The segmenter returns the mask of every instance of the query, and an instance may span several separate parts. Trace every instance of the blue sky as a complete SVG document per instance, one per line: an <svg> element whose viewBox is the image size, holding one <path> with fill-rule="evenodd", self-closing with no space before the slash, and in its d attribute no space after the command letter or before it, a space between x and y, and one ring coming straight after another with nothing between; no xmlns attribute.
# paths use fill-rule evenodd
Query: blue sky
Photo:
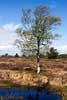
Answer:
<svg viewBox="0 0 67 100"><path fill-rule="evenodd" d="M67 8L67 0L0 0L0 54L4 54L6 53L13 54L13 55L17 52L19 52L20 55L20 50L15 46L13 45L15 40L19 37L18 36L15 32L15 29L20 26L21 22L22 10L22 8L33 8L33 9L38 5L45 5L49 6L51 10L51 14L57 16L59 16L60 17L62 21L61 22L61 26L60 26L55 30L57 30L56 32L62 35L62 39L61 37L58 41L54 41L52 45L53 46L58 49L59 52L62 53L67 53L67 12L66 14Z"/></svg>

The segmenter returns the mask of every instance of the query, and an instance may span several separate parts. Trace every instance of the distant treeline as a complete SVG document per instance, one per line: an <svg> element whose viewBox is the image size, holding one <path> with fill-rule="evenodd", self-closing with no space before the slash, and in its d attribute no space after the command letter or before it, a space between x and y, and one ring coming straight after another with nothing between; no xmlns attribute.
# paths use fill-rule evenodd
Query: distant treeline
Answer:
<svg viewBox="0 0 67 100"><path fill-rule="evenodd" d="M6 54L0 56L1 57L20 57L18 53L17 53L14 55L9 55L8 53L4 53Z"/></svg>
<svg viewBox="0 0 67 100"><path fill-rule="evenodd" d="M41 59L42 58L54 59L66 58L67 58L67 54L58 54L57 56L53 56L47 57L49 56L40 55Z"/></svg>
<svg viewBox="0 0 67 100"><path fill-rule="evenodd" d="M54 59L67 58L67 54L59 54L56 49L52 48L51 48L49 52L46 53L46 55L40 54L40 58L43 58ZM34 59L35 55L31 55L27 56L23 54L24 55L19 56L19 54L17 53L14 55L10 55L7 53L5 54L0 56L1 57L33 57Z"/></svg>
<svg viewBox="0 0 67 100"><path fill-rule="evenodd" d="M67 58L67 54L60 54L59 53L58 58Z"/></svg>

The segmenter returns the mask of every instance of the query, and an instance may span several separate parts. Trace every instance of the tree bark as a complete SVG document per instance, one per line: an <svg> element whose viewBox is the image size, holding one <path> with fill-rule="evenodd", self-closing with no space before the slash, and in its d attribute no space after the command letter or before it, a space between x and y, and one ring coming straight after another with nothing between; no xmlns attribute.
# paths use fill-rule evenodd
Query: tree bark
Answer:
<svg viewBox="0 0 67 100"><path fill-rule="evenodd" d="M41 40L37 39L37 74L41 73L40 72L40 41Z"/></svg>

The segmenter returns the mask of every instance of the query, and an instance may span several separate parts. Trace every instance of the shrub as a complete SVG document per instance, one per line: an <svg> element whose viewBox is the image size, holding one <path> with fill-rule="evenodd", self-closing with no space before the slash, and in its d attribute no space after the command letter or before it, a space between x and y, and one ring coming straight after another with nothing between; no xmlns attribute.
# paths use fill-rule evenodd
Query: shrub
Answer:
<svg viewBox="0 0 67 100"><path fill-rule="evenodd" d="M16 52L15 57L19 57L19 56Z"/></svg>
<svg viewBox="0 0 67 100"><path fill-rule="evenodd" d="M48 59L56 59L58 57L58 53L57 50L52 47L52 49L51 47L48 53L47 51L47 55Z"/></svg>

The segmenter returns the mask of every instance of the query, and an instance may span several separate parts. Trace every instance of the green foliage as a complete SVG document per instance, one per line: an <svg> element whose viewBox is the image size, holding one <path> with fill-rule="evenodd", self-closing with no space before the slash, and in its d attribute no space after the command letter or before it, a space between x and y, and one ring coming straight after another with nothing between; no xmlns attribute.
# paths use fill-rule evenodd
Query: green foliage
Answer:
<svg viewBox="0 0 67 100"><path fill-rule="evenodd" d="M53 34L52 32L53 28L54 30L56 26L60 24L61 20L59 17L53 16L50 14L50 10L49 7L41 5L40 5L38 6L34 9L34 12L33 9L23 9L22 12L22 18L21 20L22 24L22 28L19 28L15 31L19 34L20 38L20 43L18 40L17 43L18 45L19 43L22 50L23 51L27 50L29 51L30 49L30 52L34 51L35 53L39 51L40 54L40 49L44 48L42 47L45 46L45 49L47 44L49 46L52 40L56 38L54 37L58 37L58 34Z"/></svg>
<svg viewBox="0 0 67 100"><path fill-rule="evenodd" d="M67 54L61 54L57 56L59 57L57 58L67 58Z"/></svg>
<svg viewBox="0 0 67 100"><path fill-rule="evenodd" d="M2 57L8 57L9 56L8 53L4 53L6 54L2 55Z"/></svg>
<svg viewBox="0 0 67 100"><path fill-rule="evenodd" d="M57 50L52 47L52 49L51 47L48 53L47 51L47 57L50 59L56 59L58 57L58 53Z"/></svg>
<svg viewBox="0 0 67 100"><path fill-rule="evenodd" d="M19 57L19 56L16 52L15 57Z"/></svg>

